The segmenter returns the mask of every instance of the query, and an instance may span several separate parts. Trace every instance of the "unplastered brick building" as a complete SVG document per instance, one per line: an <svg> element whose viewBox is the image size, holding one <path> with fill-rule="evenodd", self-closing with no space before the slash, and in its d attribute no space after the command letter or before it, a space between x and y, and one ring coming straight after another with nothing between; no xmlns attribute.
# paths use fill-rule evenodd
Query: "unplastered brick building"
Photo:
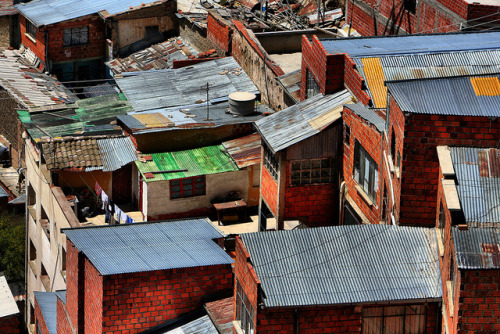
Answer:
<svg viewBox="0 0 500 334"><path fill-rule="evenodd" d="M142 3L132 3L121 1L112 1L105 4L101 2L87 2L75 1L62 3L40 0L32 2L21 3L16 6L20 13L20 20L21 42L25 48L30 49L38 59L36 63L39 68L48 70L58 76L59 80L64 81L98 79L104 76L104 59L109 60L118 54L131 53L165 39L167 32L174 29L174 23L173 16L176 8L171 1L146 1Z"/></svg>
<svg viewBox="0 0 500 334"><path fill-rule="evenodd" d="M235 287L234 293L235 311L234 325L237 333L384 333L390 328L392 333L434 333L440 324L441 281L438 263L436 234L433 229L376 225L360 226L334 226L305 229L242 234L236 241ZM402 240L413 240L409 244Z"/></svg>
<svg viewBox="0 0 500 334"><path fill-rule="evenodd" d="M442 0L432 1L428 0L420 1L413 0L383 1L364 0L356 2L346 2L346 21L358 32L364 36L371 36L425 33L456 32L466 30L487 30L498 26L499 12L499 3L484 0L478 1L458 0L450 1Z"/></svg>
<svg viewBox="0 0 500 334"><path fill-rule="evenodd" d="M498 104L485 102L498 100L498 63L489 59L496 59L499 49L491 48L490 41L500 37L498 33L481 33L318 40L304 41L305 47L313 47L312 56L304 52L303 70L308 71L309 80L302 80L302 87L320 87L324 75L336 86L345 86L365 109L360 106L355 113L352 108L345 109L344 146L344 179L346 183L345 198L351 201L349 210L357 214L356 221L385 222L396 224L419 226L434 226L436 207L438 162L435 147L439 145L494 147L500 138L499 130L500 126ZM318 54L325 59L336 59L331 68L318 66L313 60ZM307 88L302 98L310 97ZM471 39L475 40L476 44L470 44Z"/></svg>
<svg viewBox="0 0 500 334"><path fill-rule="evenodd" d="M500 212L498 206L500 199L500 150L493 148L475 148L438 146L437 151L439 159L439 184L437 204L436 223L440 253L439 261L443 286L443 332L452 333L488 332L492 333L500 331L500 314L498 308L500 301L500 252L499 248L500 234L497 227L500 222Z"/></svg>
<svg viewBox="0 0 500 334"><path fill-rule="evenodd" d="M35 315L39 333L138 333L183 315L203 306L204 302L217 299L220 295L230 293L232 286L232 274L231 265L233 261L217 243L223 236L207 218L180 221L160 222L65 230L67 237L67 291L37 293Z"/></svg>
<svg viewBox="0 0 500 334"><path fill-rule="evenodd" d="M260 120L256 122L256 127L262 138L261 196L260 213L261 230L266 230L266 217L272 217L276 218L278 229L283 229L285 220L298 220L307 225L316 226L337 224L338 218L338 178L340 166L340 138L342 131L340 122L342 105L351 102L351 95L346 91L342 91L337 94L326 97L319 95Z"/></svg>

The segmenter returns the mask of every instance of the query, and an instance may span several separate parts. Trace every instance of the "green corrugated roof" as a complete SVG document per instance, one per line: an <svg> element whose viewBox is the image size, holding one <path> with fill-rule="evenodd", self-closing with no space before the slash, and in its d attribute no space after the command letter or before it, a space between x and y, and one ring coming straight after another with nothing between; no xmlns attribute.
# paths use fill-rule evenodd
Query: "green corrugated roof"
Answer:
<svg viewBox="0 0 500 334"><path fill-rule="evenodd" d="M177 179L202 175L206 175L238 170L238 168L226 149L221 145L215 145L206 147L182 151L158 153L151 154L153 160L145 162L136 161L137 166L142 175L152 172L167 171L163 173L154 173L154 178L144 178L146 182ZM177 172L167 172L169 171L179 171Z"/></svg>

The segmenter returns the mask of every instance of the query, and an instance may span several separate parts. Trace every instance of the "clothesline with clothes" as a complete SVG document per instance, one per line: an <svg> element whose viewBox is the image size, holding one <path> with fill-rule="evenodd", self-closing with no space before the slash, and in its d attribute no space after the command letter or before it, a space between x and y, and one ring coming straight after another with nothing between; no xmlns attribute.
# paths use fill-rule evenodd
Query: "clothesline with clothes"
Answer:
<svg viewBox="0 0 500 334"><path fill-rule="evenodd" d="M136 223L136 221L129 216L114 203L104 191L98 183L97 181L95 184L95 191L97 195L102 201L102 208L105 212L105 223L112 225L117 224L125 224Z"/></svg>

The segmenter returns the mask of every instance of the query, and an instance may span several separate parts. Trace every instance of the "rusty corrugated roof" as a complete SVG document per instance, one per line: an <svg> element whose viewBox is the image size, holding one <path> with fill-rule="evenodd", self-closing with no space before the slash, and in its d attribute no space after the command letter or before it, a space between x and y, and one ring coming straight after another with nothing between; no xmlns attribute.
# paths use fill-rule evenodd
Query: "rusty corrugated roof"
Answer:
<svg viewBox="0 0 500 334"><path fill-rule="evenodd" d="M232 140L221 143L236 163L239 169L256 164L260 164L261 156L261 138L258 132L250 135Z"/></svg>
<svg viewBox="0 0 500 334"><path fill-rule="evenodd" d="M455 258L459 269L500 269L500 253L497 251L500 243L500 230L493 228L472 228L468 230L459 230L456 226L453 230L453 238L455 253Z"/></svg>

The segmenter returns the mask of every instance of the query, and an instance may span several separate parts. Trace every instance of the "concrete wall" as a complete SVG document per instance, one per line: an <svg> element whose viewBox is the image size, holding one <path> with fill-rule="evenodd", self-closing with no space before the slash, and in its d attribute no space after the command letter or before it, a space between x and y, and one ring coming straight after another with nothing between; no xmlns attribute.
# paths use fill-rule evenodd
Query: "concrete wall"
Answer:
<svg viewBox="0 0 500 334"><path fill-rule="evenodd" d="M146 38L146 26L158 26L160 32L165 32L174 28L172 17L155 17L153 18L144 18L129 20L123 20L119 21L118 28L119 44L120 48L126 47L126 46L142 39Z"/></svg>
<svg viewBox="0 0 500 334"><path fill-rule="evenodd" d="M4 47L6 48L10 47L10 31L11 33L10 24L10 16L1 16L0 19L0 47Z"/></svg>
<svg viewBox="0 0 500 334"><path fill-rule="evenodd" d="M36 205L28 205L27 220L27 246L31 241L36 251L36 259L27 263L27 307L28 325L30 316L29 307L30 303L34 306L34 298L33 291L54 291L67 288L62 273L62 248L66 249L66 236L60 232L61 228L75 227L80 225L77 218L60 188L51 186L50 174L43 164L39 169L39 156L29 140L25 144L26 160L26 186L30 185L34 191ZM40 221L42 213L42 207L49 220L50 240L42 228ZM40 277L42 262L50 280L50 284L47 290L42 283ZM29 247L27 253L29 257Z"/></svg>
<svg viewBox="0 0 500 334"><path fill-rule="evenodd" d="M212 209L211 201L218 197L224 196L227 192L236 191L241 193L243 200L247 201L249 192L252 186L251 179L253 172L249 169L244 169L239 171L221 173L209 175L206 175L206 195L170 200L170 181L159 181L147 183L143 190L143 197L144 213L148 218L148 220L163 219L167 219L168 215L176 213L182 213L189 212L200 209Z"/></svg>

